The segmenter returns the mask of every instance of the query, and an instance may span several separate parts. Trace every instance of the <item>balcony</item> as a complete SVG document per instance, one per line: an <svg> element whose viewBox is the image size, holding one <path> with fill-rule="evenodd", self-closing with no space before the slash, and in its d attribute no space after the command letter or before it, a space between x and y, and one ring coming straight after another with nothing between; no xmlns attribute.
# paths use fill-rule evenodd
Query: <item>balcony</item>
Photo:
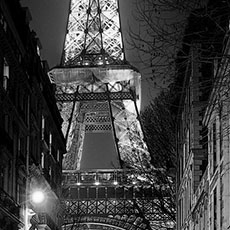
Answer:
<svg viewBox="0 0 230 230"><path fill-rule="evenodd" d="M0 210L4 213L6 217L8 217L15 222L19 224L21 223L19 219L20 218L19 213L20 206L14 201L12 197L10 197L1 187L0 189Z"/></svg>
<svg viewBox="0 0 230 230"><path fill-rule="evenodd" d="M58 229L58 228L54 222L48 214L44 213L39 213L34 215L33 215L30 222L31 222L32 226L30 229L40 229L39 226L42 226L45 227L41 229Z"/></svg>
<svg viewBox="0 0 230 230"><path fill-rule="evenodd" d="M11 152L12 154L13 150L13 141L9 135L4 129L5 128L0 127L0 132L2 135L0 141L0 147L1 145L7 148L9 152Z"/></svg>

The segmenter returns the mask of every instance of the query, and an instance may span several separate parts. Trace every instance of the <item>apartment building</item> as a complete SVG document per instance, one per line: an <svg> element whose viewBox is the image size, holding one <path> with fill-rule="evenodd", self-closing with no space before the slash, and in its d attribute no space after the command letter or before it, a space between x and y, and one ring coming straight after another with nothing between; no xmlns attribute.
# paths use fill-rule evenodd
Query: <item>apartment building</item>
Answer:
<svg viewBox="0 0 230 230"><path fill-rule="evenodd" d="M47 63L40 58L40 50L41 46L35 32L30 30L29 25L31 18L30 14L27 8L22 8L19 0L2 0L0 3L0 137L0 229L8 230L36 228L43 229L47 226L51 229L59 229L60 223L60 202L59 202L61 178L61 168L62 157L65 152L65 141L61 129L62 120L57 109L54 94L54 90L47 75L48 67ZM44 192L45 200L45 204L39 204L31 200L33 192L38 190Z"/></svg>
<svg viewBox="0 0 230 230"><path fill-rule="evenodd" d="M185 35L183 48L182 52L185 58L178 75L180 80L183 79L183 84L181 84L181 98L178 115L178 148L177 197L177 229L208 229L212 230L219 229L227 229L229 225L229 173L227 169L229 162L229 135L227 129L228 118L227 93L229 89L228 80L228 61L229 43L228 39L229 19L229 3L225 1L218 2L210 1L205 8L196 10L191 13Z"/></svg>

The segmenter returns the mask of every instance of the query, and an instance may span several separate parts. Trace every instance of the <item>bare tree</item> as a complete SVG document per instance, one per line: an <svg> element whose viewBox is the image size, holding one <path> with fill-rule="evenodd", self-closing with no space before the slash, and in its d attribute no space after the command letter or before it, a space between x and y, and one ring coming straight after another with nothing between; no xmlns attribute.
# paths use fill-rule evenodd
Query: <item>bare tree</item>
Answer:
<svg viewBox="0 0 230 230"><path fill-rule="evenodd" d="M175 168L176 152L176 143L175 134L176 126L175 128L176 122L176 114L172 111L175 111L173 106L174 104L174 96L168 91L162 91L160 95L154 99L148 107L141 113L141 117L143 122L144 129L151 157L151 163L157 168L162 168L168 170L171 168Z"/></svg>
<svg viewBox="0 0 230 230"><path fill-rule="evenodd" d="M144 69L147 69L147 79L163 83L173 77L174 61L176 57L178 49L181 47L181 42L186 24L186 19L188 15L195 6L195 3L191 4L192 1L162 0L145 0L141 1L135 0L135 10L134 18L139 26L140 27L133 29L130 25L128 43L131 48L138 51L138 58Z"/></svg>
<svg viewBox="0 0 230 230"><path fill-rule="evenodd" d="M212 7L208 7L208 0L198 1L194 0L190 1L172 0L145 0L141 1L135 0L135 14L133 16L139 26L133 29L130 25L129 32L129 37L127 41L130 47L138 51L138 58L144 69L147 74L146 78L154 82L159 85L168 85L175 77L175 68L176 70L175 60L178 59L178 52L180 51L179 55L185 58L188 53L183 53L184 50L182 45L191 45L189 41L192 37L196 36L196 39L201 38L207 28L198 25L204 20L213 26L212 40L214 37L214 29L217 36L221 35L221 32L226 30L225 25L221 19L224 15L222 14L227 14L226 10L230 2L226 1L220 3L216 2L211 3ZM193 18L198 29L193 31L192 30L188 32L188 18ZM221 10L222 15L219 14ZM186 39L184 36L186 33ZM184 65L185 63L180 63Z"/></svg>
<svg viewBox="0 0 230 230"><path fill-rule="evenodd" d="M176 219L175 200L175 187L176 151L175 122L176 117L174 112L175 112L173 105L175 98L171 93L171 90L166 92L162 92L141 114L141 119L146 139L151 157L151 162L148 161L149 167L140 167L138 172L142 179L141 183L146 182L146 186L150 184L154 195L154 205L159 216L159 220L165 220L162 222L155 222L155 228L158 229L167 226L167 223L175 224ZM151 226L153 226L152 222Z"/></svg>
<svg viewBox="0 0 230 230"><path fill-rule="evenodd" d="M219 61L223 56L222 49L226 31L226 27L228 27L228 17L229 1L224 1L218 2L210 0L208 5L205 0L204 3L192 1L168 0L145 0L141 1L136 1L136 19L139 23L139 28L135 30L130 29L129 36L129 45L133 48L139 51L139 60L148 71L149 76L148 79L159 83L166 83L168 86L171 79L174 81L174 88L168 91L164 91L142 112L141 117L143 122L146 139L151 156L151 170L143 170L146 177L150 182L154 183L154 189L157 199L156 203L162 215L166 215L169 220L175 220L175 193L176 143L176 130L177 114L179 107L178 99L183 92L183 83L188 67L191 63L197 62L202 75L202 81L198 83L202 93L202 101L207 101L213 81L213 74L212 72L216 65L220 65ZM190 51L194 48L194 43L197 50L197 57L193 56Z"/></svg>

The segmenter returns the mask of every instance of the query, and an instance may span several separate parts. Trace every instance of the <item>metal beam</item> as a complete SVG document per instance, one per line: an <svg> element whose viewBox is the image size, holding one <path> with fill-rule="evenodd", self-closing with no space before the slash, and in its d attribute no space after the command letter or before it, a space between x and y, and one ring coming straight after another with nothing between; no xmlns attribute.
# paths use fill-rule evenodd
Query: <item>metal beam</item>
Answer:
<svg viewBox="0 0 230 230"><path fill-rule="evenodd" d="M101 92L103 93L69 93L71 94L65 93L59 93L55 95L56 97L57 102L63 102L82 101L90 101L94 100L101 101L108 100L108 96L110 100L134 100L133 96L131 92L111 92L107 94L108 93Z"/></svg>

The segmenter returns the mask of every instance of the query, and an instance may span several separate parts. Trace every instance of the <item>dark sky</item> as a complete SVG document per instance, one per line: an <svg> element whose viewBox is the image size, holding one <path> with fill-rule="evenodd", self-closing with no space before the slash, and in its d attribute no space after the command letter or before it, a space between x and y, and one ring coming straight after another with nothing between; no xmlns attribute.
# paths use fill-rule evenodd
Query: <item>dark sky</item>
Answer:
<svg viewBox="0 0 230 230"><path fill-rule="evenodd" d="M69 3L70 0L21 0L21 4L24 6L28 6L30 10L32 16L31 27L37 34L41 42L42 46L42 58L48 61L50 68L60 63L62 49L63 47L64 37L66 28ZM127 30L127 23L133 23L131 18L134 2L136 0L120 0L120 8L121 14L120 14L122 26L124 37ZM127 59L130 58L127 51Z"/></svg>
<svg viewBox="0 0 230 230"><path fill-rule="evenodd" d="M22 6L27 6L29 7L32 18L30 25L32 29L36 32L39 38L42 45L41 56L43 60L47 60L50 68L60 64L61 56L66 28L67 22L67 18L69 3L70 0L21 0ZM133 28L137 28L137 22L134 21L132 16L135 10L135 0L119 0L120 8L121 27L122 27L123 36L126 58L129 62L141 71L141 66L139 66L135 57L136 52L130 51L125 41L127 40L127 35L128 25L133 26ZM146 82L144 74L142 72L142 85L144 85L142 92L142 106L146 105L150 99L150 95L152 90L149 86L149 82Z"/></svg>

